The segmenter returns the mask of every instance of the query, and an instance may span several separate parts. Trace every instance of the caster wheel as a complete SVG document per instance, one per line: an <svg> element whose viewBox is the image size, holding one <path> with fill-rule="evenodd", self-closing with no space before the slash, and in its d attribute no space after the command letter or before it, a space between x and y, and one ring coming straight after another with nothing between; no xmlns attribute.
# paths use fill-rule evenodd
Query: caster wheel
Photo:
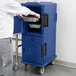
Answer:
<svg viewBox="0 0 76 76"><path fill-rule="evenodd" d="M44 74L44 68L40 68L39 70L39 74L42 75Z"/></svg>
<svg viewBox="0 0 76 76"><path fill-rule="evenodd" d="M13 65L13 70L16 71L18 70L18 63L17 63Z"/></svg>
<svg viewBox="0 0 76 76"><path fill-rule="evenodd" d="M26 72L28 68L28 64L25 64L25 70Z"/></svg>
<svg viewBox="0 0 76 76"><path fill-rule="evenodd" d="M53 60L50 64L50 65L54 65L55 63Z"/></svg>

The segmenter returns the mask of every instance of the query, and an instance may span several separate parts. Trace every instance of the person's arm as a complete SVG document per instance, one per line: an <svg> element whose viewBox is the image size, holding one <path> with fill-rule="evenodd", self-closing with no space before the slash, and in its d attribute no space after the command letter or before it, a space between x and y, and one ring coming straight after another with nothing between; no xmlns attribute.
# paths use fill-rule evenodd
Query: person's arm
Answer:
<svg viewBox="0 0 76 76"><path fill-rule="evenodd" d="M31 12L30 10L29 15L33 15L38 18L40 18L40 14L38 14L32 11ZM15 15L13 16L18 16L20 18L24 17L23 16L19 14L20 15Z"/></svg>
<svg viewBox="0 0 76 76"><path fill-rule="evenodd" d="M18 15L22 15L22 14L27 16L28 14L33 15L34 15L39 18L40 15L32 11L26 7L22 6L17 2L14 0L2 0L4 1L1 0L0 2L1 2L0 6L0 10L2 10L4 12L9 13L15 15L13 14Z"/></svg>

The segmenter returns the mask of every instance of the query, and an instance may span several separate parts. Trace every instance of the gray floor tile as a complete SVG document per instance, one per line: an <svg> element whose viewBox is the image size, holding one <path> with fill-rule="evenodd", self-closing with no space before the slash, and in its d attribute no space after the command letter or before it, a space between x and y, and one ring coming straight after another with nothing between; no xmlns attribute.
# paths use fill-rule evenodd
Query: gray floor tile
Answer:
<svg viewBox="0 0 76 76"><path fill-rule="evenodd" d="M54 66L49 65L45 68L45 72L44 75L41 76L76 76L76 69L71 68L58 65L52 65ZM14 71L14 76L40 76L38 73L38 69L36 67L32 66L30 66L29 64L28 69L29 70L25 71L25 65L20 63L21 59L20 57L19 60L19 70L15 72ZM2 74L2 67L0 63L0 74ZM14 58L14 64L15 62L15 56ZM1 63L1 58L0 61Z"/></svg>

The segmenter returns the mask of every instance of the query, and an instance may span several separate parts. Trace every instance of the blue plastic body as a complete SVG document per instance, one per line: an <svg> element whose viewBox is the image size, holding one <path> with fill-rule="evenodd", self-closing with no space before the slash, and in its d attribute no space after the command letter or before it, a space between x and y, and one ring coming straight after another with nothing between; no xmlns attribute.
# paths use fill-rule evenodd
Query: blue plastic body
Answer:
<svg viewBox="0 0 76 76"><path fill-rule="evenodd" d="M56 13L57 9L57 5L55 3L45 2L35 3L37 2L30 2L28 3L22 3L22 6L26 6L27 7L33 11L40 14L41 16L41 26L40 31L42 32L38 32L38 30L35 30L35 32L30 32L29 29L28 24L29 26L29 22L24 22L23 20L19 19L16 17L15 20L15 29L14 33L22 33L22 63L27 64L33 65L39 67L45 67L47 65L56 58L56 27L57 15L57 11ZM43 15L44 15L47 14L48 16L48 25L47 27L43 27ZM43 44L45 47L45 52L42 48ZM43 51L44 51L44 55L42 56Z"/></svg>
<svg viewBox="0 0 76 76"><path fill-rule="evenodd" d="M22 19L18 18L19 17L14 17L14 34L18 34L23 32L23 26L22 21L23 23Z"/></svg>

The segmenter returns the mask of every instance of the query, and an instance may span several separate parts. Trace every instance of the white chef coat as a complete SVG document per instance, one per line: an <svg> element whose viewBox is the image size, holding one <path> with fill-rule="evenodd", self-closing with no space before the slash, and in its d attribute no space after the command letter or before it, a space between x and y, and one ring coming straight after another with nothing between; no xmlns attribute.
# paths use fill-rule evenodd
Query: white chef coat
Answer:
<svg viewBox="0 0 76 76"><path fill-rule="evenodd" d="M29 13L30 11L31 10L26 7L23 7L18 3L14 0L0 0L0 39L5 38L12 37L13 36L14 24L14 19L13 15L16 14L22 14L27 16Z"/></svg>

